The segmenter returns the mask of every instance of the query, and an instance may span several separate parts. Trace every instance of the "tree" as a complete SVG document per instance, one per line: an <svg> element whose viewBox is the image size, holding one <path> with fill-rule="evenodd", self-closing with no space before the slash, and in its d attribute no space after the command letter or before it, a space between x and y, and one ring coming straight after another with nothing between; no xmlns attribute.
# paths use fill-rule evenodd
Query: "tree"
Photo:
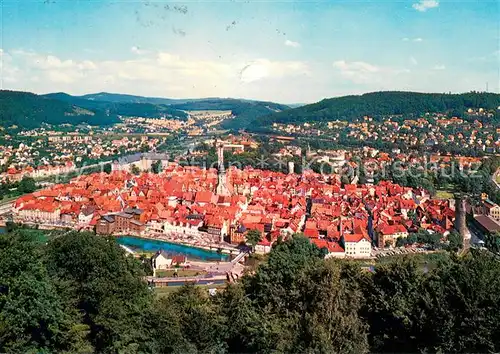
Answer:
<svg viewBox="0 0 500 354"><path fill-rule="evenodd" d="M407 243L407 239L403 237L398 237L396 241L396 247L402 247L406 245Z"/></svg>
<svg viewBox="0 0 500 354"><path fill-rule="evenodd" d="M158 301L155 306L157 315L161 318L159 325L155 326L159 339L161 351L166 350L163 348L171 348L176 352L210 352L212 353L223 352L225 348L225 344L221 336L223 332L222 330L223 318L220 313L220 309L209 297L207 292L196 286L192 283L188 283L179 290L168 297Z"/></svg>
<svg viewBox="0 0 500 354"><path fill-rule="evenodd" d="M452 231L448 236L448 242L449 242L448 246L450 250L456 251L460 250L463 246L463 242L462 237L458 232L454 231Z"/></svg>
<svg viewBox="0 0 500 354"><path fill-rule="evenodd" d="M496 334L499 328L500 314L495 310L500 303L500 269L497 257L485 251L472 251L464 257L453 257L450 262L440 266L427 277L423 287L420 291L421 301L416 305L422 312L419 317L418 324L421 330L416 339L420 341L419 352L497 352L500 347L500 339Z"/></svg>
<svg viewBox="0 0 500 354"><path fill-rule="evenodd" d="M324 258L325 254L324 250L320 250L305 237L300 234L296 234L289 240L274 245L266 263L260 265L256 274L252 277L245 278L243 283L251 298L263 305L270 305L274 304L284 310L285 299L291 296L296 296L300 292L297 288L296 280L306 268L315 266Z"/></svg>
<svg viewBox="0 0 500 354"><path fill-rule="evenodd" d="M41 261L36 242L32 239L32 233L21 230L0 236L0 352L30 352L61 351L74 349L72 341L76 339L65 335L76 325L77 319L64 307L64 302L49 276Z"/></svg>
<svg viewBox="0 0 500 354"><path fill-rule="evenodd" d="M496 232L492 234L487 234L485 237L485 247L492 252L496 254L500 254L500 233Z"/></svg>
<svg viewBox="0 0 500 354"><path fill-rule="evenodd" d="M124 252L116 243L114 239L101 237L88 233L71 232L59 237L49 243L47 251L46 265L50 275L61 280L80 313L84 315L84 324L89 326L92 344L98 352L107 351L134 351L144 338L146 329L140 324L143 320L142 314L147 312L152 299L146 283L142 278L144 274L142 265L135 258L125 256Z"/></svg>
<svg viewBox="0 0 500 354"><path fill-rule="evenodd" d="M19 183L18 190L20 194L30 193L34 192L37 188L35 181L33 178L24 176Z"/></svg>
<svg viewBox="0 0 500 354"><path fill-rule="evenodd" d="M103 172L108 173L106 174L110 174L112 171L112 167L110 163L107 163L103 165Z"/></svg>
<svg viewBox="0 0 500 354"><path fill-rule="evenodd" d="M407 353L417 351L419 343L419 338L415 338L414 334L417 330L418 324L416 320L418 295L422 284L423 273L413 260L398 258L388 264L378 265L374 275L366 279L366 283L363 288L365 298L370 300L365 303L362 316L366 318L369 326L369 334L371 352L403 352Z"/></svg>
<svg viewBox="0 0 500 354"><path fill-rule="evenodd" d="M246 235L246 242L252 246L252 249L254 249L257 244L261 241L262 237L262 235L260 231L252 229L253 230L249 230Z"/></svg>
<svg viewBox="0 0 500 354"><path fill-rule="evenodd" d="M134 164L132 164L131 169L130 168L132 174L137 175L139 175L141 172L138 166Z"/></svg>
<svg viewBox="0 0 500 354"><path fill-rule="evenodd" d="M156 160L158 161L153 162L151 166L151 169L153 173L158 174L162 172L162 161L160 160Z"/></svg>

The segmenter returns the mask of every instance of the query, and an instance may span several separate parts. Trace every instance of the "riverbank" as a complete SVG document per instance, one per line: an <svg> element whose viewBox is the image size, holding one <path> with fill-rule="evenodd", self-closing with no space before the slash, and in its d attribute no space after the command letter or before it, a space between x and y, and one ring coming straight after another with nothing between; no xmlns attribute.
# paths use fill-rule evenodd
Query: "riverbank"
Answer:
<svg viewBox="0 0 500 354"><path fill-rule="evenodd" d="M118 243L138 252L156 252L162 250L173 255L185 255L190 259L192 258L204 261L230 261L230 254L219 252L215 248L210 249L195 247L189 244L185 244L176 242L172 242L160 239L155 239L143 237L125 235L123 236L115 236ZM239 253L233 252L231 253L236 256Z"/></svg>
<svg viewBox="0 0 500 354"><path fill-rule="evenodd" d="M228 255L236 255L240 253L239 249L233 246L228 244L224 244L212 243L207 241L193 240L188 240L176 237L167 237L169 236L164 234L138 235L136 234L132 235L123 233L125 234L113 234L114 237L133 237L148 240L155 241L159 241L169 243L175 245L181 245L202 250L206 251L217 252L222 253Z"/></svg>

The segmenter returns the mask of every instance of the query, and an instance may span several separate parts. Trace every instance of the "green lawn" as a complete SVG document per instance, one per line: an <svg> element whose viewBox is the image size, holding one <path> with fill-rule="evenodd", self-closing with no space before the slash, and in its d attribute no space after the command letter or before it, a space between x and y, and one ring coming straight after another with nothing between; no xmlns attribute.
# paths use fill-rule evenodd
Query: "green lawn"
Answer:
<svg viewBox="0 0 500 354"><path fill-rule="evenodd" d="M441 199L453 199L454 197L453 193L447 190L440 190L436 191L436 198Z"/></svg>
<svg viewBox="0 0 500 354"><path fill-rule="evenodd" d="M434 268L439 265L439 263L448 261L451 257L450 253L442 251L444 252L428 253L406 254L396 255L379 258L376 261L375 267L378 265L389 263L394 261L395 259L400 258L413 259L421 268L427 267L429 270Z"/></svg>
<svg viewBox="0 0 500 354"><path fill-rule="evenodd" d="M179 277L193 277L199 275L206 274L206 272L199 270L192 270L188 269L184 270L182 269L178 269L177 273ZM159 277L173 277L175 273L175 269L171 269L167 270L160 270L156 271L156 276Z"/></svg>

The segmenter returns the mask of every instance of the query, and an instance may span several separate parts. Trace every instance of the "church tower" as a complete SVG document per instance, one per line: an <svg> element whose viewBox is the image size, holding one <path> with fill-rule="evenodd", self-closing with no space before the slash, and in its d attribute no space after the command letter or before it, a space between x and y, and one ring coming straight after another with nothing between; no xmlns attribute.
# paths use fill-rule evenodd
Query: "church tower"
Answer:
<svg viewBox="0 0 500 354"><path fill-rule="evenodd" d="M218 181L216 190L216 194L225 196L230 195L227 185L227 177L225 172L224 161L224 144L222 143L218 145L216 145L217 149L218 161Z"/></svg>

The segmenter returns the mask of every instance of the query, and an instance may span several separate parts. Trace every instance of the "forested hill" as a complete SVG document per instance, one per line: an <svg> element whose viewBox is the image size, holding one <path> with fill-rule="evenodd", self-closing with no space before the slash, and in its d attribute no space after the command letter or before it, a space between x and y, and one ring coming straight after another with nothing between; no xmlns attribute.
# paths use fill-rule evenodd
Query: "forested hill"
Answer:
<svg viewBox="0 0 500 354"><path fill-rule="evenodd" d="M110 114L100 110L82 107L58 100L52 99L31 93L5 90L0 90L0 126L6 128L16 126L23 128L34 128L39 127L42 123L55 124L61 124L68 123L72 124L87 123L93 125L106 125L114 123L118 121L116 115Z"/></svg>
<svg viewBox="0 0 500 354"><path fill-rule="evenodd" d="M127 101L124 99L121 101L116 100L112 101L107 101L85 98L87 96L74 96L64 93L52 93L43 96L62 101L88 109L96 109L104 111L111 114L126 116L135 116L156 118L159 117L170 117L178 119L187 119L187 114L182 111L164 104L158 104L148 103L144 101L134 100Z"/></svg>
<svg viewBox="0 0 500 354"><path fill-rule="evenodd" d="M85 232L50 231L19 229L0 236L0 353L306 353L339 353L346 354L393 353L498 353L500 349L500 263L498 259L498 236L488 237L486 245L496 253L474 249L459 257L453 248L433 254L378 258L370 272L366 270L366 264L352 260L324 259L326 249L320 250L302 235L296 235L285 241L278 241L265 259L237 281L218 290L216 296L210 296L206 288L189 283L166 294L162 288L151 290L143 277L152 274L151 262L145 257L138 259L127 256L114 239Z"/></svg>
<svg viewBox="0 0 500 354"><path fill-rule="evenodd" d="M120 94L101 92L103 93L90 94L82 96L73 96L63 93L53 93L45 96L74 104L82 107L100 109L121 115L149 117L153 117L163 115L169 115L181 119L187 116L185 111L215 110L221 110L232 111L236 119L224 121L224 128L232 128L237 129L243 127L248 123L263 116L290 109L288 106L272 102L257 101L231 98L176 99L164 98L157 98Z"/></svg>
<svg viewBox="0 0 500 354"><path fill-rule="evenodd" d="M189 99L185 100L180 100L167 98L151 97L138 96L134 95L103 92L97 93L87 94L79 97L83 99L95 101L101 101L119 103L139 103L158 104L162 104L166 105L176 103L183 103L189 101Z"/></svg>
<svg viewBox="0 0 500 354"><path fill-rule="evenodd" d="M274 123L298 123L318 121L343 120L353 120L367 115L376 118L382 118L391 115L412 115L416 116L424 113L449 112L461 117L468 108L482 108L495 111L498 115L497 109L500 105L500 94L474 92L459 94L422 93L408 92L387 91L348 96L336 98L325 99L319 102L265 116L256 121L249 122L248 126L255 126L270 125Z"/></svg>

